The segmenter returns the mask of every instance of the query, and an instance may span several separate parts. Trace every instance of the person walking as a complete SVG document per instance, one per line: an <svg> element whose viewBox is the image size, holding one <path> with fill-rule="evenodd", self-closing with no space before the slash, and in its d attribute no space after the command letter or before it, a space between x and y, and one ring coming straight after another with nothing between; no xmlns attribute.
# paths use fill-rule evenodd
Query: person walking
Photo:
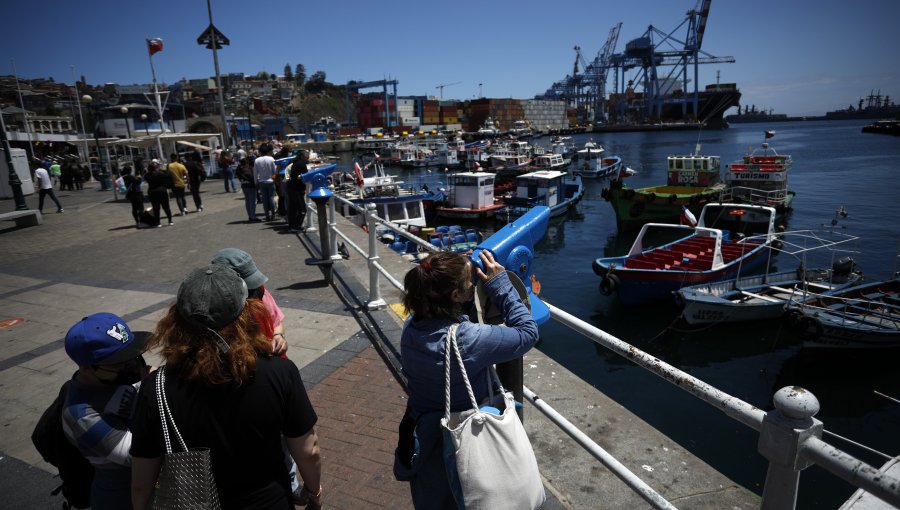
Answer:
<svg viewBox="0 0 900 510"><path fill-rule="evenodd" d="M155 388L160 372L165 372L164 391L176 426L188 448L209 448L213 477L224 509L277 508L287 510L293 508L291 484L283 457L282 436L298 466L309 508L320 509L322 501L322 476L321 455L315 428L317 418L296 365L287 359L272 356L272 347L256 318L268 313L260 300L248 299L247 286L238 274L225 265L213 264L192 270L179 287L176 301L159 321L149 346L158 349L166 363L144 382L137 399L131 447L132 463L132 499L135 510L148 509L166 450Z"/></svg>
<svg viewBox="0 0 900 510"><path fill-rule="evenodd" d="M205 181L206 177L206 173L202 164L202 157L199 152L194 151L189 158L186 165L188 173L189 187L197 213L203 211L202 200L200 194L200 190L201 182Z"/></svg>
<svg viewBox="0 0 900 510"><path fill-rule="evenodd" d="M220 168L226 193L231 192L236 192L234 177L235 175L233 155L229 150L221 150L217 161Z"/></svg>
<svg viewBox="0 0 900 510"><path fill-rule="evenodd" d="M62 414L62 427L64 435L95 468L90 494L90 508L97 510L127 510L131 508L131 459L129 452L132 440L132 421L138 389L150 370L142 356L148 339L148 335L135 335L123 319L111 313L95 313L84 318L70 328L65 337L64 345L66 353L79 368L68 384L68 390Z"/></svg>
<svg viewBox="0 0 900 510"><path fill-rule="evenodd" d="M299 153L289 168L286 186L288 223L291 230L296 231L302 231L306 212L306 204L305 200L306 184L302 179L302 175L308 171L307 165L309 158L309 152L304 150Z"/></svg>
<svg viewBox="0 0 900 510"><path fill-rule="evenodd" d="M269 144L265 143L259 147L260 156L254 161L253 172L254 177L262 195L262 200L266 217L266 221L273 221L275 218L275 205L274 200L276 184L274 178L277 171L277 167L274 158L271 156L272 148Z"/></svg>
<svg viewBox="0 0 900 510"><path fill-rule="evenodd" d="M152 206L157 228L161 227L160 216L160 207L165 212L169 226L173 226L171 209L170 208L168 191L172 186L172 177L170 173L161 169L157 159L153 159L149 166L149 171L145 178L148 185L148 196Z"/></svg>
<svg viewBox="0 0 900 510"><path fill-rule="evenodd" d="M185 197L185 190L188 178L188 172L186 168L180 161L177 153L170 154L170 161L167 165L167 171L172 175L172 193L175 199L177 208L179 215L183 216L188 215Z"/></svg>
<svg viewBox="0 0 900 510"><path fill-rule="evenodd" d="M140 217L144 209L143 203L144 199L141 189L142 178L138 175L133 175L131 165L124 165L122 172L122 177L126 192L126 198L131 204L131 212L135 222L136 228L140 228Z"/></svg>
<svg viewBox="0 0 900 510"><path fill-rule="evenodd" d="M257 190L255 180L253 176L253 158L249 156L243 158L238 166L236 174L241 184L241 188L245 201L245 207L248 217L248 222L251 223L261 221L256 217L257 199Z"/></svg>
<svg viewBox="0 0 900 510"><path fill-rule="evenodd" d="M73 162L71 165L73 172L73 179L74 185L76 190L83 190L83 183L87 177L88 179L90 178L85 176L85 172L83 167L78 163Z"/></svg>
<svg viewBox="0 0 900 510"><path fill-rule="evenodd" d="M501 264L497 263L489 251L483 250L478 254L485 271L473 266L466 255L447 252L432 254L405 274L402 304L411 315L405 322L401 336L401 355L403 372L408 379L409 396L404 422L410 425L402 428L395 461L395 476L402 465L402 480L410 480L410 489L414 507L418 509L457 509L442 456L443 444L440 421L444 415L447 392L451 395L450 412L459 412L472 407L461 373L452 370L451 390L445 390L445 373L444 369L446 336L451 325L458 324L456 339L477 402L483 402L489 396L489 369L494 364L509 361L522 356L540 339L537 326ZM487 294L503 315L505 326L478 324L469 320L463 307L474 298L473 272L482 283Z"/></svg>
<svg viewBox="0 0 900 510"><path fill-rule="evenodd" d="M53 184L55 185L59 182L59 190L62 191L63 189L63 184L61 178L61 166L58 161L59 160L54 160L50 166L49 171Z"/></svg>
<svg viewBox="0 0 900 510"><path fill-rule="evenodd" d="M39 201L38 208L39 212L42 212L45 196L49 195L57 207L57 213L63 213L64 209L55 195L51 178L46 168L39 166L35 171L35 179L39 184Z"/></svg>
<svg viewBox="0 0 900 510"><path fill-rule="evenodd" d="M60 185L60 190L74 191L74 173L73 167L71 161L67 161L69 160L63 162L61 166Z"/></svg>

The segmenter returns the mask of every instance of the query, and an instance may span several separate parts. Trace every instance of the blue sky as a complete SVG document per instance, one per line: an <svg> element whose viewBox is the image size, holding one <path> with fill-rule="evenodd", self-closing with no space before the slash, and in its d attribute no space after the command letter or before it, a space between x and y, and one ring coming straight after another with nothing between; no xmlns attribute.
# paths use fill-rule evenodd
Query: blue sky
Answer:
<svg viewBox="0 0 900 510"><path fill-rule="evenodd" d="M595 57L615 22L624 22L616 50L622 51L626 42L641 35L650 24L668 33L680 25L696 0L540 1L404 1L378 2L350 0L305 2L285 0L258 1L212 0L214 22L232 43L218 54L222 72L282 73L285 64L303 63L309 75L321 69L333 83L397 78L399 95L439 95L438 84L461 82L444 88L445 99L471 99L481 92L488 97L530 98L572 71L575 44L580 45L587 61ZM819 114L857 102L859 97L879 89L900 104L900 0L861 0L854 2L831 0L713 0L702 49L716 56L734 56L737 63L701 65L699 84L715 83L717 70L722 82L736 82L743 93L742 103L789 114ZM168 82L214 75L211 52L195 42L208 23L206 0L94 0L45 2L0 0L5 21L0 37L0 74L11 74L13 58L21 78L53 77L56 81L73 82L70 65L91 84L113 82L124 84L151 82L144 38L162 37L166 49L153 57L159 80Z"/></svg>

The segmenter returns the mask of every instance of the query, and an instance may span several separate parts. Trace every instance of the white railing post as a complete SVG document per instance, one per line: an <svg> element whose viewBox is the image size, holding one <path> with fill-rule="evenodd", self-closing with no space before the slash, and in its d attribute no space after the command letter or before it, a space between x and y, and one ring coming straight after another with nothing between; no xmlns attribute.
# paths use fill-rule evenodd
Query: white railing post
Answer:
<svg viewBox="0 0 900 510"><path fill-rule="evenodd" d="M369 245L368 267L369 271L369 299L367 306L369 310L379 309L387 304L381 297L379 279L379 271L376 265L378 259L377 248L378 241L376 237L377 224L375 218L376 206L371 203L366 204L365 217L368 231Z"/></svg>
<svg viewBox="0 0 900 510"><path fill-rule="evenodd" d="M316 223L311 218L312 214L310 214L311 211L315 212L315 208L310 206L310 199L308 198L308 194L311 186L307 185L307 194L304 195L304 205L307 209L307 213L305 217L305 222L304 226L305 232L310 233L316 233L317 231Z"/></svg>
<svg viewBox="0 0 900 510"><path fill-rule="evenodd" d="M332 260L341 260L342 256L338 251L337 243L336 220L335 216L336 212L335 199L332 198L328 203L328 214L329 236L330 251Z"/></svg>
<svg viewBox="0 0 900 510"><path fill-rule="evenodd" d="M794 386L781 388L772 398L776 409L768 412L763 420L757 449L769 462L760 510L793 510L796 505L800 471L813 464L801 454L804 442L811 437L821 438L823 427L822 422L813 418L819 410L819 402L812 393L800 387Z"/></svg>

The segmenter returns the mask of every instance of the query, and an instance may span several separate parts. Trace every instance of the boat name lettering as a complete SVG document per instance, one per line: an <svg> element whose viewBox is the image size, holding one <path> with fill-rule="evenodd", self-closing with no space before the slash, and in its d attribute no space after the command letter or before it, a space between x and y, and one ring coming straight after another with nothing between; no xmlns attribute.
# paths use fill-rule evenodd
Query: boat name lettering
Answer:
<svg viewBox="0 0 900 510"><path fill-rule="evenodd" d="M759 172L732 172L729 177L733 180L766 180L779 181L784 180L784 175L779 173Z"/></svg>
<svg viewBox="0 0 900 510"><path fill-rule="evenodd" d="M697 310L691 315L696 319L702 321L718 321L726 319L724 312L715 310Z"/></svg>
<svg viewBox="0 0 900 510"><path fill-rule="evenodd" d="M698 174L696 171L683 171L678 173L678 183L693 183L697 182Z"/></svg>

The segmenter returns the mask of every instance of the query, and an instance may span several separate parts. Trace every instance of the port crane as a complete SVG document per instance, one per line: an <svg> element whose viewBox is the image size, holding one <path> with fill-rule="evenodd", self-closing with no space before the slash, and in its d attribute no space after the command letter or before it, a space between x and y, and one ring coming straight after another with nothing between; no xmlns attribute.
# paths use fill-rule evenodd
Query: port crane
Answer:
<svg viewBox="0 0 900 510"><path fill-rule="evenodd" d="M457 82L448 83L444 84L440 84L435 87L436 88L440 90L440 98L443 99L443 91L444 87L455 85L462 83L461 81L457 81Z"/></svg>
<svg viewBox="0 0 900 510"><path fill-rule="evenodd" d="M353 112L350 95L351 91L357 91L361 89L380 87L384 95L385 109L385 126L398 126L400 120L397 102L397 88L398 82L396 79L388 80L382 80L363 82L351 81L346 84L345 89L345 103L347 114L347 124L353 124ZM394 110L390 110L391 98L393 98ZM388 86L392 86L392 91L389 95Z"/></svg>
<svg viewBox="0 0 900 510"><path fill-rule="evenodd" d="M699 0L694 9L688 11L685 20L668 34L650 25L643 35L628 42L623 53L612 55L611 62L615 77L615 94L612 100L613 121L625 121L626 110L631 108L629 102L634 93L633 85L641 85L643 90L637 108L641 118L628 120L643 122L660 117L667 102L680 101L683 118L690 113L697 122L703 122L699 115L698 64L735 62L734 56L717 57L701 50L703 38L708 18L711 0ZM638 69L636 76L626 83L626 72L632 69ZM689 71L693 73L693 91L688 93ZM672 98L680 82L680 97ZM683 27L687 33L680 39L677 34ZM661 67L671 67L668 72L662 73Z"/></svg>
<svg viewBox="0 0 900 510"><path fill-rule="evenodd" d="M622 24L620 21L610 29L606 42L593 60L589 63L585 61L579 45L574 46L576 57L573 67L573 73L562 80L556 82L542 95L536 96L540 99L564 100L568 107L583 109L586 113L585 119L594 122L604 122L606 110L603 106L608 72L611 67L610 60L617 43ZM580 64L582 71L578 73Z"/></svg>

